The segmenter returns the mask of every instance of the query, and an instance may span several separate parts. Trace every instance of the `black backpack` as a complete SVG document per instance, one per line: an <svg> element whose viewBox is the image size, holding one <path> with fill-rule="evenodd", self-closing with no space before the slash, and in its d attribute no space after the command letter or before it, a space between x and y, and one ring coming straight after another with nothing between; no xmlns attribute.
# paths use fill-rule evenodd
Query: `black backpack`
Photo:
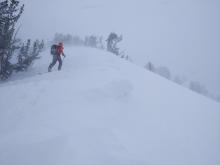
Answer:
<svg viewBox="0 0 220 165"><path fill-rule="evenodd" d="M51 46L51 55L57 55L58 54L57 49L58 46L54 44L54 45Z"/></svg>

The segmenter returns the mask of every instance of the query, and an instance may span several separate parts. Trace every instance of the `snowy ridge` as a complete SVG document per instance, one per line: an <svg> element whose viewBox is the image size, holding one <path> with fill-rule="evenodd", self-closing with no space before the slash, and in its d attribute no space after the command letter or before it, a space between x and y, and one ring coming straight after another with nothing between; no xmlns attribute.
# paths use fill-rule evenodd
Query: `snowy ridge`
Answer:
<svg viewBox="0 0 220 165"><path fill-rule="evenodd" d="M44 53L42 59L37 62L24 79L24 74L9 83L0 85L0 92L5 94L0 96L0 165L70 165L74 164L79 165L150 165L193 165L197 164L202 165L220 165L220 104L186 89L130 63L108 53L99 50L88 48L66 48L67 57L64 61L62 72L55 71L57 66L53 68L53 73L38 75L46 71L51 58L48 52Z"/></svg>

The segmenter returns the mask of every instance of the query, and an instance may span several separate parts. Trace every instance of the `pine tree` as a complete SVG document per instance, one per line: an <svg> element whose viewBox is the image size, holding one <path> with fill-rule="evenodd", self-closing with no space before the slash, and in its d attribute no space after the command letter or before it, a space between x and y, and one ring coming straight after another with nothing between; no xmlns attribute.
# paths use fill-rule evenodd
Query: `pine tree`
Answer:
<svg viewBox="0 0 220 165"><path fill-rule="evenodd" d="M28 57L30 52L31 41L32 40L28 39L26 45L24 42L23 44L20 48L20 50L17 58L18 60L17 64L15 64L13 65L13 69L17 72L21 71L25 71L26 70L28 66L27 66L26 62L25 62Z"/></svg>
<svg viewBox="0 0 220 165"><path fill-rule="evenodd" d="M145 65L145 69L149 70L150 71L155 72L155 68L153 64L150 62L149 62Z"/></svg>
<svg viewBox="0 0 220 165"><path fill-rule="evenodd" d="M30 50L31 43L31 39L28 39L25 47L24 46L24 50L23 54L24 58L27 58Z"/></svg>
<svg viewBox="0 0 220 165"><path fill-rule="evenodd" d="M25 54L25 48L24 44L23 44L20 49L18 57L18 64L22 64L23 60L23 54Z"/></svg>
<svg viewBox="0 0 220 165"><path fill-rule="evenodd" d="M42 40L39 46L39 49L42 50L45 48L45 44L44 40Z"/></svg>
<svg viewBox="0 0 220 165"><path fill-rule="evenodd" d="M109 34L107 41L106 39L107 43L107 51L111 52L117 55L120 55L119 48L117 48L117 44L121 41L122 41L122 34L120 37L115 33L110 33L110 36Z"/></svg>
<svg viewBox="0 0 220 165"><path fill-rule="evenodd" d="M37 40L34 42L32 46L31 45L31 41L32 40L28 39L26 45L22 44L24 45L20 48L19 56L18 54L18 60L17 64L13 66L13 69L17 72L22 71L26 71L30 65L31 66L33 63L33 61L40 58L39 56L40 52L44 49L44 42L42 41L41 43Z"/></svg>
<svg viewBox="0 0 220 165"><path fill-rule="evenodd" d="M0 2L0 79L6 79L11 75L13 68L13 67L10 62L10 60L13 54L14 50L18 48L16 45L17 39L16 41L15 26L18 20L23 12L24 8L24 6L23 4L20 8L19 5L19 1L17 0L5 0L2 2Z"/></svg>
<svg viewBox="0 0 220 165"><path fill-rule="evenodd" d="M35 56L40 53L38 52L40 51L39 48L39 42L40 41L36 40L33 45L33 49L32 47L33 50L31 56Z"/></svg>

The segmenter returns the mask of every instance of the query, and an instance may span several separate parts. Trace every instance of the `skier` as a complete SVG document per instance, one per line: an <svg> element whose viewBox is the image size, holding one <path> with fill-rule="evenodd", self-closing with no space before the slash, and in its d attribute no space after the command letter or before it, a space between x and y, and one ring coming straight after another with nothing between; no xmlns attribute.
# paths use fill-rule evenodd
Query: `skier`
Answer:
<svg viewBox="0 0 220 165"><path fill-rule="evenodd" d="M59 63L58 70L61 70L62 65L62 61L61 56L62 54L65 58L66 57L64 53L64 47L62 42L61 42L57 45L52 45L51 50L51 54L53 55L53 59L51 63L48 68L48 72L51 72L52 67L56 64L57 60Z"/></svg>

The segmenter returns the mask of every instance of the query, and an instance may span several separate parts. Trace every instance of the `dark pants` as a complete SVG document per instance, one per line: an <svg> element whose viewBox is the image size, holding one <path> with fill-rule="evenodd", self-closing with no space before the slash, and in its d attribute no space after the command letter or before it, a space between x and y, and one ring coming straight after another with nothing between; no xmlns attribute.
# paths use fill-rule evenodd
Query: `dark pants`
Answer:
<svg viewBox="0 0 220 165"><path fill-rule="evenodd" d="M53 60L51 64L49 65L48 70L49 71L51 71L52 67L56 64L57 60L59 63L58 70L61 70L62 64L62 60L60 55L54 55L53 58Z"/></svg>

